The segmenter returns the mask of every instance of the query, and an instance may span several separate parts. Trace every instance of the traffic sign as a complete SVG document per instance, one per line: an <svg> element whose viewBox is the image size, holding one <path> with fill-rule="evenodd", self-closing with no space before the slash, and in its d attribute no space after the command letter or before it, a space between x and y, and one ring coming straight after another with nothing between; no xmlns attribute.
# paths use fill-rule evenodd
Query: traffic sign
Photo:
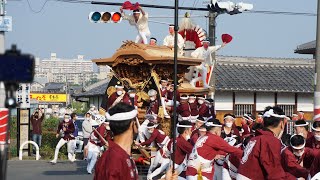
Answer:
<svg viewBox="0 0 320 180"><path fill-rule="evenodd" d="M12 17L10 16L0 16L0 31L9 32L7 31L12 31Z"/></svg>

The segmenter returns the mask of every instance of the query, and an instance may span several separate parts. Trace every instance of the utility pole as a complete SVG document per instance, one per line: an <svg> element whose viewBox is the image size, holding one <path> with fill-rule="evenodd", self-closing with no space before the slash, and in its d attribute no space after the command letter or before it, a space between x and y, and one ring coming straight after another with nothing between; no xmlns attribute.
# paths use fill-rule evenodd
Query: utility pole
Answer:
<svg viewBox="0 0 320 180"><path fill-rule="evenodd" d="M315 83L314 102L314 121L320 121L320 0L318 0L317 13L317 21L316 46L316 51L315 68Z"/></svg>
<svg viewBox="0 0 320 180"><path fill-rule="evenodd" d="M4 144L0 144L0 172L1 170L0 179L2 180L6 180L7 170L7 162L8 142L8 135L6 135L6 141ZM0 82L0 111L5 112L3 116L0 116L1 119L6 117L6 113L9 117L10 120L10 111L9 113L8 109L4 109L5 106L6 94L4 83ZM0 31L0 53L2 56L5 52L5 33L4 31ZM5 15L5 0L0 0L0 17L3 21L3 19ZM7 126L7 131L8 133L9 126Z"/></svg>
<svg viewBox="0 0 320 180"><path fill-rule="evenodd" d="M176 142L176 128L178 116L177 115L177 101L176 103L177 97L177 91L178 81L177 74L178 68L177 70L178 62L177 64L178 54L178 29L179 31L178 22L179 3L179 0L175 0L174 9L174 88L173 103L174 101L173 110L173 119L171 125L172 128L173 142ZM173 166L172 173L174 173L175 169L175 157L176 143L173 143L172 152L173 150L172 158L172 162Z"/></svg>
<svg viewBox="0 0 320 180"><path fill-rule="evenodd" d="M208 26L209 32L208 37L211 45L214 46L216 45L216 19L218 15L218 13L213 12L209 11L209 28ZM216 82L216 78L215 74L216 68L216 60L215 56L216 54L215 52L211 54L212 58L213 62L214 60L211 76L210 82L207 83L214 88L212 90L210 93L211 98L214 99L215 94Z"/></svg>
<svg viewBox="0 0 320 180"><path fill-rule="evenodd" d="M4 31L0 31L0 54L3 54L5 51L5 33ZM1 17L2 21L5 15L5 2L6 4L5 0L1 0L0 5L1 6L0 9L0 17L1 15L0 19Z"/></svg>
<svg viewBox="0 0 320 180"><path fill-rule="evenodd" d="M0 108L3 108L5 103L5 90L4 83L3 85L0 81ZM4 54L5 50L5 33L4 31L0 31L0 54ZM5 14L5 0L0 0L0 18L4 18Z"/></svg>

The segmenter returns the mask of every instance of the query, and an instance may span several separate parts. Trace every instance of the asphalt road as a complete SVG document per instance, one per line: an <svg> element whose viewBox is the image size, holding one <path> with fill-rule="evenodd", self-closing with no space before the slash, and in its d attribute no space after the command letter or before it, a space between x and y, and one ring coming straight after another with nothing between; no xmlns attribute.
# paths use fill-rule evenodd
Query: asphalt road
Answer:
<svg viewBox="0 0 320 180"><path fill-rule="evenodd" d="M8 161L7 176L7 180L57 180L61 179L76 180L89 180L93 179L93 175L87 174L86 169L86 161L77 161L73 163L66 161L61 162L61 161L54 165L43 160L38 161L32 160L25 160L21 161L15 160L17 161Z"/></svg>
<svg viewBox="0 0 320 180"><path fill-rule="evenodd" d="M8 160L7 176L7 180L65 180L63 179L70 180L92 180L94 175L87 174L86 167L87 164L86 161L77 161L73 163L66 161L59 161L54 165L44 160L34 161L36 160L25 160L21 161L17 160ZM146 179L146 177L140 175L140 180Z"/></svg>

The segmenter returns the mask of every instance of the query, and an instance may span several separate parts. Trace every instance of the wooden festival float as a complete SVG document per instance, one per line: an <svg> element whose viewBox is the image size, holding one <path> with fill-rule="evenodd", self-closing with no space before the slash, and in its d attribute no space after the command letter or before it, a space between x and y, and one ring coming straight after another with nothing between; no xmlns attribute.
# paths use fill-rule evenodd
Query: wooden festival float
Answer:
<svg viewBox="0 0 320 180"><path fill-rule="evenodd" d="M123 85L126 91L131 88L135 88L137 90L139 115L138 116L140 123L144 120L145 113L147 108L143 103L150 101L147 92L151 89L155 89L158 93L158 100L161 104L160 97L160 92L159 83L161 79L168 79L172 81L174 77L174 50L165 46L156 46L141 44L137 44L131 41L125 41L112 57L91 60L99 66L105 66L109 67L111 71L109 75L110 80L105 93L109 97L115 90L115 85ZM188 72L190 67L199 65L204 61L201 59L197 59L189 57L178 56L177 60L178 66L178 90L180 95L185 94L205 95L209 93L210 89L204 88L194 88L189 84L189 80L185 77ZM162 129L166 134L170 136L171 120L164 118L162 106L159 104L159 113L158 115Z"/></svg>

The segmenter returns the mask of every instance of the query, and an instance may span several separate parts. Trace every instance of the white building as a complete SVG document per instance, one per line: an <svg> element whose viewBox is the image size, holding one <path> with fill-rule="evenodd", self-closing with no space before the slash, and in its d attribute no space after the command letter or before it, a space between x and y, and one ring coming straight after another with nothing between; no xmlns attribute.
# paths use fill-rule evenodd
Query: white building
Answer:
<svg viewBox="0 0 320 180"><path fill-rule="evenodd" d="M40 60L38 57L36 60L35 73L35 78L46 78L48 82L66 82L74 84L84 85L93 79L97 79L100 77L98 73L94 72L93 63L89 60L84 60L84 55L78 55L77 59L63 59L57 58L57 53L51 53L50 59L46 59Z"/></svg>

